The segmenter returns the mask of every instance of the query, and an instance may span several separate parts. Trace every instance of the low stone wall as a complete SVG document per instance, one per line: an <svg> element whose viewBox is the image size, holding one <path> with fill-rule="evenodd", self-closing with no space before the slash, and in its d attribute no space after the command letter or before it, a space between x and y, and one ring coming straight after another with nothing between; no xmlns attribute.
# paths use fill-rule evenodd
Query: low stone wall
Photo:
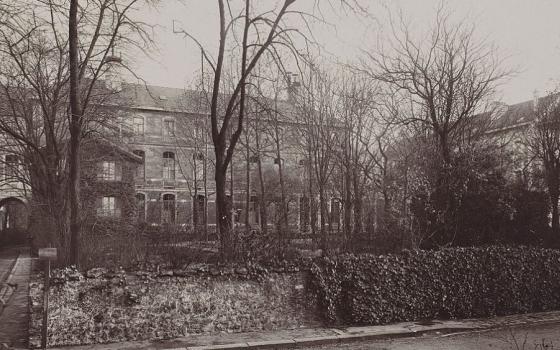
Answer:
<svg viewBox="0 0 560 350"><path fill-rule="evenodd" d="M179 270L133 271L93 269L83 275L72 269L59 270L53 273L51 291L49 295L48 345L55 346L115 342L135 340L172 338L192 334L208 334L224 332L237 332L314 327L321 325L314 308L315 303L310 300L305 288L305 274L294 269L280 269L258 273L252 267L220 267L200 264ZM30 345L34 347L40 346L40 332L42 312L42 275L34 275L30 287L31 311Z"/></svg>

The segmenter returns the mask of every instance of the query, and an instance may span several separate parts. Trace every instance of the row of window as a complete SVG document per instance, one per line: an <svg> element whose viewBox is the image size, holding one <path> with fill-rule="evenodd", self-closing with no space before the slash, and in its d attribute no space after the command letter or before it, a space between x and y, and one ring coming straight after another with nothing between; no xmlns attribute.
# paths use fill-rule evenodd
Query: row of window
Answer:
<svg viewBox="0 0 560 350"><path fill-rule="evenodd" d="M120 198L113 196L104 196L98 201L97 210L97 216L106 217L116 218L121 217L121 207ZM176 198L174 194L164 194L162 197L162 204L161 219L162 223L175 223L176 215L175 213L176 209ZM138 220L142 222L145 221L146 203L146 196L142 193L138 193L135 198L138 211ZM204 201L202 204L202 208L204 208Z"/></svg>
<svg viewBox="0 0 560 350"><path fill-rule="evenodd" d="M112 161L103 161L101 164L101 168L98 177L100 180L109 181L120 181L122 178L122 171L120 162ZM162 153L162 178L165 180L175 180L176 176L176 158L175 153L168 151ZM143 159L142 165L137 167L136 178L141 179L145 179L145 152L142 150L134 150L133 153ZM204 155L201 151L197 153L193 154L193 159L201 161L204 160ZM258 160L258 156L253 156L248 160L252 163L256 163ZM279 164L283 160L279 158L274 158L274 164ZM305 160L299 160L299 165L306 165ZM8 156L6 161L8 162Z"/></svg>
<svg viewBox="0 0 560 350"><path fill-rule="evenodd" d="M175 178L176 162L175 158L175 154L172 152L163 152L162 158L163 160L163 179L172 180L176 179ZM143 164L137 168L136 177L140 179L144 179L145 175L145 152L141 150L134 150L133 153L143 159ZM193 153L193 159L198 161L202 161L205 159L203 152ZM249 158L250 163L255 163L259 160L257 156L253 156ZM283 160L279 158L274 158L274 164L279 164ZM299 161L299 165L304 165L307 163L303 159Z"/></svg>
<svg viewBox="0 0 560 350"><path fill-rule="evenodd" d="M107 196L100 199L97 210L98 216L117 218L121 216L121 212L120 201L115 196ZM167 193L162 195L161 214L161 223L168 224L174 224L176 221L176 195ZM310 225L311 217L311 204L308 197L302 196L299 201L299 223L304 229ZM193 201L193 212L192 221L194 225L202 224L205 212L205 197L199 194ZM137 218L139 222L146 222L146 195L143 193L137 193L135 197L138 214ZM341 218L341 205L340 200L333 198L331 202L329 217L330 222L338 223ZM257 197L252 197L250 202L249 209L250 215L254 216L254 222L259 222L257 210ZM241 213L239 209L234 212L234 222L241 222Z"/></svg>
<svg viewBox="0 0 560 350"><path fill-rule="evenodd" d="M166 139L170 139L175 137L175 119L163 119L162 136ZM144 136L145 131L145 127L144 118L139 116L134 116L132 122L132 131L135 136Z"/></svg>

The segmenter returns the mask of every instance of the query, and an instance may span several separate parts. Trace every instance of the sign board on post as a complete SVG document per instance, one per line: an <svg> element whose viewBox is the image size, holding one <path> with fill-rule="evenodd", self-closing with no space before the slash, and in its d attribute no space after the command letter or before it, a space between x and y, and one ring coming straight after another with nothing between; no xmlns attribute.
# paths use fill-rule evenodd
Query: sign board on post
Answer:
<svg viewBox="0 0 560 350"><path fill-rule="evenodd" d="M43 314L42 331L41 348L46 350L47 340L47 331L48 309L48 298L50 283L50 266L51 262L57 259L57 248L40 248L38 252L39 259L45 261L44 282Z"/></svg>
<svg viewBox="0 0 560 350"><path fill-rule="evenodd" d="M57 248L40 248L38 251L38 253L39 259L43 260L47 260L52 261L57 259Z"/></svg>

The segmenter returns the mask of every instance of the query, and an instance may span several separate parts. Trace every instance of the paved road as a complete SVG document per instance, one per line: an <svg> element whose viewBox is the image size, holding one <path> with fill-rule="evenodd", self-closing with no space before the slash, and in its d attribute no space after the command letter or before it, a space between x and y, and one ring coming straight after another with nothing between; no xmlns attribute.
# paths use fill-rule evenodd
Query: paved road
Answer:
<svg viewBox="0 0 560 350"><path fill-rule="evenodd" d="M406 338L387 340L380 340L342 344L330 345L309 348L309 350L322 350L331 349L354 350L418 350L429 349L444 350L448 349L456 350L479 349L546 350L560 349L560 322L554 324L531 326L521 326L489 331L458 334L438 335L429 335L412 338Z"/></svg>

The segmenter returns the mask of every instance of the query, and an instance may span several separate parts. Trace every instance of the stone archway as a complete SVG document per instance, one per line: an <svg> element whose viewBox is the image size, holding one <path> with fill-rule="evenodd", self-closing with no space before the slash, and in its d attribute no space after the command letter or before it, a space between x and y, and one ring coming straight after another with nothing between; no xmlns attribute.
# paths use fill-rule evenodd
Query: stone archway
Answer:
<svg viewBox="0 0 560 350"><path fill-rule="evenodd" d="M29 211L26 202L20 198L14 197L7 197L0 200L0 241L1 245L25 243L28 238L27 229L28 231Z"/></svg>

